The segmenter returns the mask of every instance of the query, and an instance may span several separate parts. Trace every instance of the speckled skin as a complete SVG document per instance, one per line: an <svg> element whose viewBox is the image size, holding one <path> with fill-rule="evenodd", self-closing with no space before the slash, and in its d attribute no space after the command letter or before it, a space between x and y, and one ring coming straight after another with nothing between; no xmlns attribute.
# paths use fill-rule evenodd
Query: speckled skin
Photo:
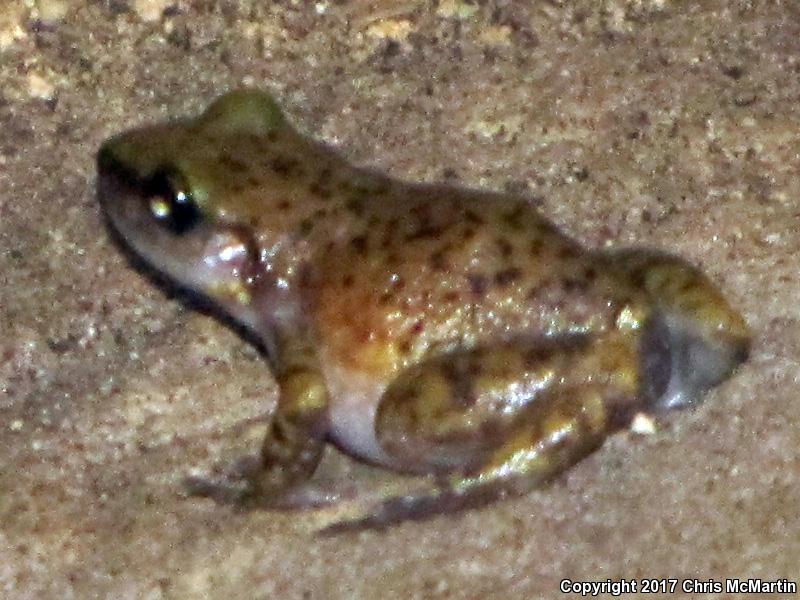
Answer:
<svg viewBox="0 0 800 600"><path fill-rule="evenodd" d="M603 253L586 251L532 209L526 198L438 185L409 184L351 166L335 152L291 128L269 95L245 90L226 94L198 118L135 130L109 140L99 152L99 196L110 222L127 244L157 270L214 301L263 340L282 394L257 467L243 472L239 500L279 506L312 474L327 439L360 458L399 470L435 475L439 484L425 493L384 502L356 522L360 525L379 525L481 502L507 492L520 492L553 476L584 456L637 413L689 406L745 359L750 338L745 322L701 273L678 258L639 249ZM195 482L195 492L219 496L237 483Z"/></svg>

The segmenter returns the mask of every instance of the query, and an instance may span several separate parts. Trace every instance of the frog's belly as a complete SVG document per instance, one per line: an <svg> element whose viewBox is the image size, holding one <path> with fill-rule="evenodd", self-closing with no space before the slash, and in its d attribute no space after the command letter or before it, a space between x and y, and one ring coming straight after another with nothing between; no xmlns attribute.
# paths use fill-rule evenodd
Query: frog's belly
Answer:
<svg viewBox="0 0 800 600"><path fill-rule="evenodd" d="M393 466L391 458L380 447L375 434L375 417L379 403L385 389L385 384L363 374L350 372L340 368L330 368L325 371L330 396L329 417L330 421L329 434L331 440L345 452L369 462L389 467Z"/></svg>

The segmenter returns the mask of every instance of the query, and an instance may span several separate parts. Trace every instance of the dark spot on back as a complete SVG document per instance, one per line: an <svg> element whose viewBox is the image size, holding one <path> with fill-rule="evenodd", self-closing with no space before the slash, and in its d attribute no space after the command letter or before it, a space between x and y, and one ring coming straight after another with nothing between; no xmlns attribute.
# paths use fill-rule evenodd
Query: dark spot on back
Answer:
<svg viewBox="0 0 800 600"><path fill-rule="evenodd" d="M572 277L568 277L564 279L563 284L564 290L569 293L582 292L586 292L588 288L588 285L586 281L582 279L577 279Z"/></svg>
<svg viewBox="0 0 800 600"><path fill-rule="evenodd" d="M514 230L521 230L523 227L522 221L526 210L526 203L520 202L511 210L503 214L502 218L504 223L510 228Z"/></svg>
<svg viewBox="0 0 800 600"><path fill-rule="evenodd" d="M497 272L494 277L495 282L499 287L504 287L519 279L522 274L521 269L514 267L506 269Z"/></svg>
<svg viewBox="0 0 800 600"><path fill-rule="evenodd" d="M251 133L243 134L242 138L245 143L253 148L258 148L263 144L264 138L258 135Z"/></svg>
<svg viewBox="0 0 800 600"><path fill-rule="evenodd" d="M391 244L394 238L395 233L397 230L399 222L397 218L393 218L387 222L384 230L381 245L383 249L387 249Z"/></svg>
<svg viewBox="0 0 800 600"><path fill-rule="evenodd" d="M442 297L444 301L449 302L456 302L460 299L460 294L456 291L450 291L446 292Z"/></svg>
<svg viewBox="0 0 800 600"><path fill-rule="evenodd" d="M411 241L428 238L437 238L441 236L443 232L443 228L441 226L427 225L422 225L405 237L406 241Z"/></svg>
<svg viewBox="0 0 800 600"><path fill-rule="evenodd" d="M371 193L375 195L380 196L387 194L391 188L389 181L381 181L370 190Z"/></svg>
<svg viewBox="0 0 800 600"><path fill-rule="evenodd" d="M351 248L360 256L365 256L367 251L367 237L364 235L358 235L360 236L353 237L350 241Z"/></svg>
<svg viewBox="0 0 800 600"><path fill-rule="evenodd" d="M388 181L384 181L379 179L367 179L354 181L344 180L339 183L339 187L342 191L350 193L362 198L371 195L383 195L388 192L389 188Z"/></svg>
<svg viewBox="0 0 800 600"><path fill-rule="evenodd" d="M509 258L513 253L513 245L505 238L497 238L495 241L498 251L503 258Z"/></svg>
<svg viewBox="0 0 800 600"><path fill-rule="evenodd" d="M645 274L643 270L637 269L631 272L629 276L631 282L633 286L643 289L645 288Z"/></svg>
<svg viewBox="0 0 800 600"><path fill-rule="evenodd" d="M445 254L444 250L439 250L432 253L429 258L429 263L432 269L436 271L446 271L448 266L447 262L445 258Z"/></svg>
<svg viewBox="0 0 800 600"><path fill-rule="evenodd" d="M312 182L308 188L310 193L319 198L325 200L329 199L332 195L330 189L319 182Z"/></svg>
<svg viewBox="0 0 800 600"><path fill-rule="evenodd" d="M550 277L546 277L539 281L538 285L532 286L528 291L526 296L529 301L539 301L542 291L545 290L553 285L553 281Z"/></svg>
<svg viewBox="0 0 800 600"><path fill-rule="evenodd" d="M350 197L346 203L346 207L350 212L359 217L363 216L364 210L364 203L362 198L356 197Z"/></svg>
<svg viewBox="0 0 800 600"><path fill-rule="evenodd" d="M310 218L306 218L301 221L299 225L298 230L300 236L304 237L310 234L314 227L314 220Z"/></svg>
<svg viewBox="0 0 800 600"><path fill-rule="evenodd" d="M248 165L242 161L234 157L227 152L223 152L217 157L220 164L232 171L238 173L243 173L248 171L249 169Z"/></svg>
<svg viewBox="0 0 800 600"><path fill-rule="evenodd" d="M428 225L432 222L431 211L432 208L430 202L426 201L418 204L410 208L409 212L414 219L418 227L423 227Z"/></svg>
<svg viewBox="0 0 800 600"><path fill-rule="evenodd" d="M342 285L347 288L351 288L354 283L354 276L351 274L346 274L342 279Z"/></svg>
<svg viewBox="0 0 800 600"><path fill-rule="evenodd" d="M476 225L480 226L485 224L485 220L478 214L471 209L467 209L464 214L465 220L470 223Z"/></svg>
<svg viewBox="0 0 800 600"><path fill-rule="evenodd" d="M531 239L529 247L529 253L531 257L539 257L544 247L544 241L542 237L536 237Z"/></svg>
<svg viewBox="0 0 800 600"><path fill-rule="evenodd" d="M269 165L272 170L277 174L283 177L289 177L296 173L299 174L301 170L299 161L293 158L278 156L271 159Z"/></svg>
<svg viewBox="0 0 800 600"><path fill-rule="evenodd" d="M578 258L579 254L578 250L571 245L565 245L558 249L557 257L562 260L566 260Z"/></svg>
<svg viewBox="0 0 800 600"><path fill-rule="evenodd" d="M469 274L467 277L468 284L473 295L481 297L485 296L488 286L488 280L486 276L481 274Z"/></svg>

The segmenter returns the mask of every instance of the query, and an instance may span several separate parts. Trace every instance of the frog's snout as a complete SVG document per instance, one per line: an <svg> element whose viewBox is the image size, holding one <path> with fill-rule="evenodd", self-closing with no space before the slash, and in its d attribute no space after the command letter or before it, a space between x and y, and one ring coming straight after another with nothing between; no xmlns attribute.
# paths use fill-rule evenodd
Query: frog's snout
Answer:
<svg viewBox="0 0 800 600"><path fill-rule="evenodd" d="M645 326L640 344L640 357L642 368L642 392L648 406L656 411L679 409L701 402L706 391L724 381L749 356L750 336L724 331L712 333L700 331L691 320L673 315L666 315L660 312L651 317Z"/></svg>

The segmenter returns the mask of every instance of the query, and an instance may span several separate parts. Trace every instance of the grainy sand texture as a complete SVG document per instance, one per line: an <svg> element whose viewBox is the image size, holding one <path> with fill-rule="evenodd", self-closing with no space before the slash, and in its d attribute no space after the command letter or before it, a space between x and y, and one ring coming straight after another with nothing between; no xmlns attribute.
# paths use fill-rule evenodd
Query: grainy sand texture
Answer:
<svg viewBox="0 0 800 600"><path fill-rule="evenodd" d="M641 0L460 1L52 0L5 0L0 7L0 597L12 599L219 599L562 598L558 582L635 578L800 578L800 280L800 2ZM547 488L476 511L391 528L322 538L313 533L332 513L243 512L182 494L181 478L256 449L260 428L275 404L275 386L259 353L217 320L187 307L131 267L107 235L94 194L94 153L105 137L139 124L199 111L214 97L241 84L269 88L303 129L339 147L350 158L404 178L525 191L542 212L589 246L644 244L678 253L704 269L748 319L756 335L751 360L694 411L670 415L653 436L624 432ZM357 463L330 450L318 476L350 482L365 493L398 483L395 475Z"/></svg>

